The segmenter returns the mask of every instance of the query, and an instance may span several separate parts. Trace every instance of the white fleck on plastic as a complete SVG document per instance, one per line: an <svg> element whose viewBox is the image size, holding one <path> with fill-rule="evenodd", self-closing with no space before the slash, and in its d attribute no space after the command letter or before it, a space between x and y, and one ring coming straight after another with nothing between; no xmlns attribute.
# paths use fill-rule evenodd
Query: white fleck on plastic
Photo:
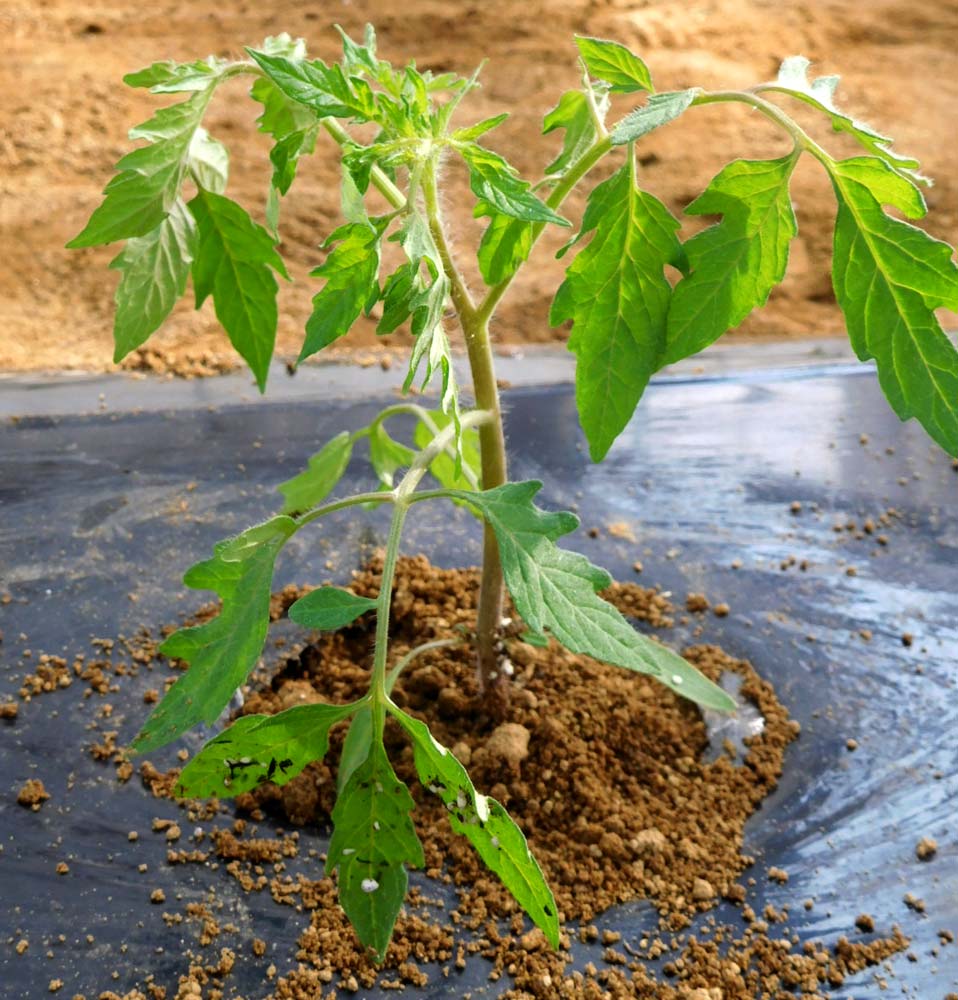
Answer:
<svg viewBox="0 0 958 1000"><path fill-rule="evenodd" d="M363 892L368 893L375 892L379 887L379 883L374 879L368 878L361 881L361 888Z"/></svg>

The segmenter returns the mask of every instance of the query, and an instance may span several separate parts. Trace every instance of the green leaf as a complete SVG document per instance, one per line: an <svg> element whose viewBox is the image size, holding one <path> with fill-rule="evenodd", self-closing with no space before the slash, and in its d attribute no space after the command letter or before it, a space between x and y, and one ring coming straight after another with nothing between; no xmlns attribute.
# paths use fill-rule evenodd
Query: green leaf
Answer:
<svg viewBox="0 0 958 1000"><path fill-rule="evenodd" d="M477 792L464 767L448 749L437 742L424 723L407 715L394 706L390 706L390 712L412 739L416 768L423 786L439 796L446 806L452 828L469 839L488 868L496 874L523 909L543 932L554 949L559 947L559 924L555 900L521 830L499 802Z"/></svg>
<svg viewBox="0 0 958 1000"><path fill-rule="evenodd" d="M304 627L326 631L333 631L350 624L366 612L377 608L377 602L371 599L357 596L343 589L332 586L323 586L309 593L292 604L288 611L289 618Z"/></svg>
<svg viewBox="0 0 958 1000"><path fill-rule="evenodd" d="M225 197L202 189L188 205L199 227L199 244L192 270L197 308L212 294L217 317L227 332L231 342L253 371L260 389L264 390L275 342L278 315L276 299L278 287L273 270L288 278L284 263L276 251L273 238L267 230L252 220L242 207Z"/></svg>
<svg viewBox="0 0 958 1000"><path fill-rule="evenodd" d="M693 236L684 246L692 272L675 286L668 321L668 344L661 363L671 363L693 355L742 322L752 310L765 304L772 288L784 278L791 242L798 230L789 194L789 182L798 155L790 154L779 159L754 161L737 160L722 169L703 194L687 207L686 212L693 215L723 215L722 221Z"/></svg>
<svg viewBox="0 0 958 1000"><path fill-rule="evenodd" d="M280 91L292 100L312 109L320 117L338 117L362 122L376 119L377 112L372 92L368 85L357 78L349 79L339 65L329 66L321 60L299 60L249 49L248 53Z"/></svg>
<svg viewBox="0 0 958 1000"><path fill-rule="evenodd" d="M706 707L721 710L734 710L735 701L677 654L637 632L615 608L596 594L612 582L606 572L590 563L583 555L558 548L554 541L578 527L578 519L569 512L548 513L534 506L533 499L541 488L541 482L531 481L509 484L479 493L453 491L449 494L475 506L495 531L507 586L519 615L534 634L549 632L570 651L653 676L675 692Z"/></svg>
<svg viewBox="0 0 958 1000"><path fill-rule="evenodd" d="M549 208L531 192L529 183L518 177L516 170L497 154L475 143L464 143L457 146L469 169L471 189L480 202L476 214L489 214L493 211L518 219L530 222L549 222L568 227L568 222Z"/></svg>
<svg viewBox="0 0 958 1000"><path fill-rule="evenodd" d="M376 55L376 39L375 30L372 24L367 23L364 28L364 40L362 46L354 41L339 25L335 26L342 40L344 57L344 66L348 74L365 72L377 78L384 67L389 65L381 62Z"/></svg>
<svg viewBox="0 0 958 1000"><path fill-rule="evenodd" d="M166 745L201 721L212 725L255 665L264 647L269 621L269 604L275 559L285 542L296 531L296 523L282 514L214 546L214 556L189 568L183 582L192 589L216 591L222 602L221 612L203 625L183 628L169 636L160 647L162 654L188 662L189 670L181 675L149 717L131 748L140 754Z"/></svg>
<svg viewBox="0 0 958 1000"><path fill-rule="evenodd" d="M191 141L189 152L188 168L195 182L207 191L222 195L225 191L228 179L229 163L229 155L225 146L211 137L204 128L198 127L195 132Z"/></svg>
<svg viewBox="0 0 958 1000"><path fill-rule="evenodd" d="M630 419L652 373L656 370L665 346L665 335L671 288L663 271L667 264L679 265L683 254L676 233L680 224L656 198L636 188L632 156L615 175L597 186L590 196L582 225L582 233L596 231L587 247L579 252L555 298L549 319L552 326L569 319L574 323L567 347L577 356L576 397L581 423L588 440L593 461L600 461Z"/></svg>
<svg viewBox="0 0 958 1000"><path fill-rule="evenodd" d="M377 963L384 959L395 922L404 900L408 882L405 864L420 868L426 862L410 816L414 803L407 789L396 777L381 745L374 742L365 761L357 767L340 792L332 816L334 826L326 864L327 874L338 868L339 899L362 944L373 951Z"/></svg>
<svg viewBox="0 0 958 1000"><path fill-rule="evenodd" d="M118 173L104 189L104 202L94 211L84 230L67 244L68 248L86 247L110 243L122 239L144 236L154 230L165 219L178 199L182 182L186 173L193 136L199 126L214 89L212 81L207 89L199 91L182 103L161 109L148 121L130 131L131 140L146 140L149 144L125 155L117 164Z"/></svg>
<svg viewBox="0 0 958 1000"><path fill-rule="evenodd" d="M286 194L294 178L299 158L313 152L319 128L318 118L313 112L287 97L272 81L266 78L258 78L250 90L251 97L263 105L264 111L257 120L259 130L272 136L276 141L269 155L273 167L272 186L282 194Z"/></svg>
<svg viewBox="0 0 958 1000"><path fill-rule="evenodd" d="M859 157L831 164L830 171L839 206L834 239L833 279L837 300L844 314L851 344L860 360L875 358L881 388L900 419L917 418L930 436L952 455L958 455L958 353L933 312L943 306L958 311L958 271L952 258L953 249L915 227L887 216L881 206L889 203L911 219L925 215L924 201L916 188L880 159Z"/></svg>
<svg viewBox="0 0 958 1000"><path fill-rule="evenodd" d="M148 88L154 93L191 92L205 90L219 78L227 65L226 61L211 55L207 59L181 64L171 61L157 62L144 69L123 76L123 82L133 88Z"/></svg>
<svg viewBox="0 0 958 1000"><path fill-rule="evenodd" d="M437 455L428 468L430 472L444 488L470 491L473 487L463 473L463 469L469 469L477 481L481 483L481 456L478 429L468 428L460 433L459 461L454 460L450 455L444 452ZM434 433L420 420L415 427L414 436L416 447L421 450L428 446L434 440ZM439 432L453 423L453 418L439 411L432 411L430 417Z"/></svg>
<svg viewBox="0 0 958 1000"><path fill-rule="evenodd" d="M280 786L293 779L311 762L321 760L328 750L328 735L331 727L355 712L355 705L310 704L294 707L273 715L249 715L240 717L227 729L209 741L181 772L175 792L178 797L211 798L228 798L247 792L268 780Z"/></svg>
<svg viewBox="0 0 958 1000"><path fill-rule="evenodd" d="M370 461L382 486L391 490L394 485L395 474L399 468L408 467L415 457L416 452L391 438L382 421L376 421L370 428L369 441Z"/></svg>
<svg viewBox="0 0 958 1000"><path fill-rule="evenodd" d="M496 212L492 212L489 224L483 233L478 250L478 262L483 279L487 285L492 286L512 277L528 258L533 245L534 225Z"/></svg>
<svg viewBox="0 0 958 1000"><path fill-rule="evenodd" d="M326 278L325 286L313 299L313 311L306 324L306 335L298 361L302 361L346 334L371 299L379 295L378 275L380 262L380 244L381 232L367 223L348 223L334 232L325 245L337 244L322 265L311 271L312 276Z"/></svg>
<svg viewBox="0 0 958 1000"><path fill-rule="evenodd" d="M346 470L352 453L353 439L349 432L342 432L333 438L308 460L307 469L279 485L277 489L285 497L281 513L295 516L302 514L318 505L335 487Z"/></svg>
<svg viewBox="0 0 958 1000"><path fill-rule="evenodd" d="M616 42L590 37L576 36L575 40L587 69L592 76L609 84L612 92L629 93L640 91L653 91L653 85L649 71L645 63L624 46Z"/></svg>
<svg viewBox="0 0 958 1000"><path fill-rule="evenodd" d="M495 116L487 118L471 126L457 129L453 132L451 137L454 141L465 142L473 142L487 132L493 130L505 121L509 117L509 113L502 113Z"/></svg>
<svg viewBox="0 0 958 1000"><path fill-rule="evenodd" d="M383 313L377 328L377 334L386 334L395 331L411 315L411 303L415 290L416 270L410 261L399 266L388 278L383 289Z"/></svg>
<svg viewBox="0 0 958 1000"><path fill-rule="evenodd" d="M115 294L116 310L114 320L115 364L143 344L153 332L159 328L185 290L198 239L194 220L183 201L176 201L168 216L152 231L144 236L131 238L109 266L121 271L122 275Z"/></svg>
<svg viewBox="0 0 958 1000"><path fill-rule="evenodd" d="M645 104L636 109L616 124L610 136L613 145L623 145L636 140L658 128L676 119L688 109L697 95L702 92L699 87L685 90L651 95Z"/></svg>
<svg viewBox="0 0 958 1000"><path fill-rule="evenodd" d="M917 172L920 165L917 159L902 155L890 149L891 139L876 131L870 126L837 109L834 103L834 97L840 78L836 76L825 76L809 81L808 70L811 64L807 58L799 56L785 58L781 65L776 82L761 86L758 90L765 92L776 92L786 94L813 107L827 116L831 122L834 131L850 135L871 154L881 159L893 170L912 182L931 183Z"/></svg>
<svg viewBox="0 0 958 1000"><path fill-rule="evenodd" d="M342 748L337 773L337 796L341 793L350 778L369 756L372 744L372 715L368 704L360 706L351 720Z"/></svg>
<svg viewBox="0 0 958 1000"><path fill-rule="evenodd" d="M548 134L558 129L565 129L562 152L545 170L546 175L561 175L589 149L596 139L596 128L587 97L582 91L567 91L562 96L557 106L544 117L542 134ZM603 94L600 112L603 115L608 106L608 100Z"/></svg>

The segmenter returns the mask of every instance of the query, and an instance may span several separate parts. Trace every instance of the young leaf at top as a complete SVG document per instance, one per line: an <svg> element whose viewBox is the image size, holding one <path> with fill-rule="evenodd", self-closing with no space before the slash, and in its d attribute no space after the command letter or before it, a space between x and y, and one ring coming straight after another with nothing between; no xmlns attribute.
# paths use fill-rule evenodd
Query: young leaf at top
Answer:
<svg viewBox="0 0 958 1000"><path fill-rule="evenodd" d="M789 192L789 183L798 153L793 153L779 159L754 161L738 160L721 169L703 194L685 209L691 215L723 215L722 221L695 235L684 246L691 272L676 285L668 317L667 347L659 362L666 365L693 355L742 322L751 311L765 303L773 287L785 277L790 242L798 232Z"/></svg>
<svg viewBox="0 0 958 1000"><path fill-rule="evenodd" d="M562 96L557 106L544 117L542 134L546 135L558 129L564 129L563 148L557 158L545 168L545 175L561 175L587 151L596 140L596 126L587 96L582 91L567 91ZM608 106L608 99L606 95L601 95L598 110L603 116Z"/></svg>
<svg viewBox="0 0 958 1000"><path fill-rule="evenodd" d="M150 233L165 219L177 201L187 168L191 143L211 98L218 77L212 77L205 89L197 91L186 101L160 110L148 121L130 131L131 140L146 140L149 144L125 155L117 164L118 173L104 189L104 200L91 216L83 231L66 245L70 248L95 246Z"/></svg>
<svg viewBox="0 0 958 1000"><path fill-rule="evenodd" d="M834 103L834 97L840 78L834 75L821 77L809 82L808 71L811 64L807 58L800 56L791 56L783 61L776 81L756 88L758 92L775 92L785 94L802 101L827 115L835 131L848 134L873 155L881 159L893 170L912 182L931 183L917 172L920 165L916 159L899 154L889 148L892 140L873 129L868 125L837 109Z"/></svg>
<svg viewBox="0 0 958 1000"><path fill-rule="evenodd" d="M469 169L471 189L479 201L475 215L485 215L495 211L507 216L529 222L549 222L568 227L570 223L549 208L529 190L530 184L517 176L517 171L499 155L476 143L472 142L456 145Z"/></svg>
<svg viewBox="0 0 958 1000"><path fill-rule="evenodd" d="M926 205L917 189L883 161L869 157L858 157L831 164L830 171L839 206L834 237L833 282L838 302L844 314L851 344L860 360L876 359L879 381L892 408L902 420L916 416L930 436L952 455L958 455L958 352L933 313L938 306L958 310L958 271L952 258L952 248L913 226L885 215L881 205L891 204L909 218L922 218Z"/></svg>
<svg viewBox="0 0 958 1000"><path fill-rule="evenodd" d="M502 113L497 115L483 120L473 125L455 130L452 134L452 140L462 142L472 142L500 125L509 117L508 113Z"/></svg>
<svg viewBox="0 0 958 1000"><path fill-rule="evenodd" d="M240 717L227 729L206 743L180 774L175 791L177 797L226 798L245 793L267 780L282 786L295 777L310 763L323 759L328 749L328 735L331 727L355 712L355 705L310 704L293 707L273 715L249 715Z"/></svg>
<svg viewBox="0 0 958 1000"><path fill-rule="evenodd" d="M281 513L295 516L304 513L316 506L333 490L346 470L352 453L353 437L347 432L342 432L333 438L308 460L307 469L279 485L276 489L285 497Z"/></svg>
<svg viewBox="0 0 958 1000"><path fill-rule="evenodd" d="M612 145L623 145L633 142L656 129L676 119L688 109L697 95L702 92L699 87L680 91L651 94L646 103L637 108L616 124L610 135Z"/></svg>
<svg viewBox="0 0 958 1000"><path fill-rule="evenodd" d="M407 715L394 706L390 711L412 740L416 770L423 786L441 798L447 809L452 828L471 842L488 868L498 876L523 909L543 932L553 948L559 947L559 924L555 900L521 830L499 802L477 792L464 767L450 751L436 741L424 723Z"/></svg>
<svg viewBox="0 0 958 1000"><path fill-rule="evenodd" d="M185 290L198 241L196 225L192 215L181 200L176 200L169 214L155 229L143 236L130 238L120 253L109 266L122 272L115 295L116 309L114 320L115 363L140 346L159 328Z"/></svg>
<svg viewBox="0 0 958 1000"><path fill-rule="evenodd" d="M352 623L364 613L377 608L377 602L371 599L355 595L343 589L332 586L323 586L312 591L292 604L288 611L289 618L304 627L328 631L333 631Z"/></svg>
<svg viewBox="0 0 958 1000"><path fill-rule="evenodd" d="M733 700L680 656L636 631L615 607L597 595L611 583L609 575L580 554L558 548L554 541L578 527L578 518L569 512L547 513L532 503L542 484L536 481L525 481L478 492L449 491L451 495L476 507L496 533L506 584L519 615L533 634L550 633L570 651L641 673L650 674L675 692L705 707L726 711L736 708Z"/></svg>
<svg viewBox="0 0 958 1000"><path fill-rule="evenodd" d="M582 233L595 232L586 248L578 253L555 297L550 316L552 326L571 319L574 325L567 346L577 356L576 397L580 418L594 461L600 461L628 422L664 351L666 325L671 289L664 272L665 265L681 266L683 255L676 233L680 224L656 198L636 188L632 155L622 168L592 191L583 220Z"/></svg>
<svg viewBox="0 0 958 1000"><path fill-rule="evenodd" d="M397 779L380 743L374 742L365 761L356 768L341 790L332 813L333 829L326 865L328 875L338 868L338 885L340 902L364 946L372 950L377 962L383 962L396 919L403 903L408 883L406 864L419 869L426 861L410 816L414 803L406 787Z"/></svg>
<svg viewBox="0 0 958 1000"><path fill-rule="evenodd" d="M264 647L269 621L269 604L275 559L285 542L297 530L293 519L281 515L214 546L214 556L189 568L183 582L193 589L216 591L223 603L219 615L207 622L172 633L159 648L164 655L186 661L190 668L179 677L149 717L131 748L141 754L165 745L201 722L213 724L256 663Z"/></svg>
<svg viewBox="0 0 958 1000"><path fill-rule="evenodd" d="M609 84L612 92L631 93L638 91L653 91L653 85L648 68L643 61L622 44L612 41L583 36L576 36L575 41L587 69L592 76Z"/></svg>
<svg viewBox="0 0 958 1000"><path fill-rule="evenodd" d="M306 336L297 362L301 362L346 334L362 311L377 301L380 293L378 281L381 230L365 222L347 223L335 231L323 246L336 245L324 262L311 272L311 276L326 278L326 283L313 299L313 311L306 324Z"/></svg>
<svg viewBox="0 0 958 1000"><path fill-rule="evenodd" d="M246 360L255 376L260 390L264 390L275 342L278 316L276 299L278 287L274 271L288 279L285 264L275 249L273 237L249 216L243 208L226 197L202 189L188 205L199 227L199 243L192 269L197 308L212 294L216 315L239 354Z"/></svg>

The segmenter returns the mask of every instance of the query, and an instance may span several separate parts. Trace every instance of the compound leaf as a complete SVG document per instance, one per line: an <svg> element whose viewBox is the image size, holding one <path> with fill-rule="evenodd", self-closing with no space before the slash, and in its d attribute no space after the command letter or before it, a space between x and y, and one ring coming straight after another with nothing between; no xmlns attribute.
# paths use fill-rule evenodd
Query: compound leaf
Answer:
<svg viewBox="0 0 958 1000"><path fill-rule="evenodd" d="M278 287L273 270L288 278L284 263L275 248L273 238L267 230L252 220L243 208L226 197L202 189L188 205L199 227L199 245L192 269L197 308L212 294L216 314L237 351L248 363L256 378L260 390L264 391L270 360L274 349L278 316L276 299Z"/></svg>
<svg viewBox="0 0 958 1000"><path fill-rule="evenodd" d="M281 515L214 546L214 556L189 568L183 582L194 589L215 591L223 603L219 615L200 625L184 628L170 635L159 648L164 655L186 661L190 668L179 677L150 716L131 747L136 752L146 752L165 745L201 722L214 723L236 690L256 664L265 642L269 620L269 605L275 558L297 526L291 518Z"/></svg>
<svg viewBox="0 0 958 1000"><path fill-rule="evenodd" d="M355 705L310 704L293 707L274 715L249 715L240 717L227 729L209 741L181 772L175 791L178 797L225 798L245 793L267 780L281 786L293 779L311 762L321 760L328 750L328 736L330 728L353 713Z"/></svg>
<svg viewBox="0 0 958 1000"><path fill-rule="evenodd" d="M327 874L338 868L339 899L362 944L373 951L377 962L383 961L397 916L404 900L408 882L405 866L422 867L426 861L410 816L414 803L406 787L397 779L380 743L374 742L366 759L356 767L340 791L332 814L333 828L326 865Z"/></svg>
<svg viewBox="0 0 958 1000"><path fill-rule="evenodd" d="M578 519L569 512L548 513L535 506L532 500L541 488L540 481L511 483L479 493L450 491L451 496L464 500L478 509L496 533L506 583L517 611L531 632L539 636L548 631L569 650L641 673L650 674L677 693L706 707L721 710L732 710L736 706L729 696L674 652L637 632L615 608L596 593L611 584L608 574L580 554L558 548L554 541L578 527Z"/></svg>
<svg viewBox="0 0 958 1000"><path fill-rule="evenodd" d="M575 41L587 69L592 76L609 84L612 92L631 93L638 91L650 91L654 89L649 71L644 62L623 45L617 42L584 36L576 36Z"/></svg>
<svg viewBox="0 0 958 1000"><path fill-rule="evenodd" d="M671 363L693 355L742 322L751 311L765 303L773 287L785 277L790 242L798 231L789 193L789 182L797 156L791 154L779 159L755 161L737 160L723 168L700 197L687 207L686 212L693 215L723 215L722 221L693 236L684 246L692 272L676 285L668 318L668 343L662 363Z"/></svg>
<svg viewBox="0 0 958 1000"><path fill-rule="evenodd" d="M799 56L785 58L781 65L776 82L757 88L762 91L783 93L802 101L825 114L831 122L834 131L850 135L871 154L881 159L893 170L912 182L931 183L917 172L920 165L916 159L902 155L890 149L891 139L876 131L870 126L837 109L834 103L834 97L840 78L834 75L822 77L809 81L808 70L811 64L807 58Z"/></svg>
<svg viewBox="0 0 958 1000"><path fill-rule="evenodd" d="M681 264L682 250L676 234L679 224L660 201L636 187L632 157L626 165L592 191L582 225L582 233L595 232L587 247L578 253L557 293L550 315L552 326L569 319L574 323L567 347L577 356L576 397L580 418L594 461L600 461L628 422L664 350L671 287L664 274L666 264Z"/></svg>
<svg viewBox="0 0 958 1000"><path fill-rule="evenodd" d="M319 504L334 488L346 470L352 453L353 439L349 432L342 432L333 438L308 460L307 469L276 487L284 498L282 513L294 516L304 513Z"/></svg>
<svg viewBox="0 0 958 1000"><path fill-rule="evenodd" d="M559 947L559 924L555 900L538 864L528 847L524 834L500 803L477 792L464 767L450 751L436 741L424 723L407 715L394 706L389 710L412 739L416 769L423 786L441 798L447 809L452 828L471 842L488 868L496 874L537 926L541 928L553 948Z"/></svg>
<svg viewBox="0 0 958 1000"><path fill-rule="evenodd" d="M958 455L958 352L935 318L934 309L942 306L958 310L958 274L950 247L909 224L886 216L881 205L890 203L912 219L925 215L924 201L916 188L880 159L860 156L833 164L830 170L839 205L834 238L833 281L837 299L844 314L851 344L860 360L875 358L880 385L896 414L903 420L916 416L930 436L952 455Z"/></svg>
<svg viewBox="0 0 958 1000"><path fill-rule="evenodd" d="M322 265L311 271L312 276L326 278L326 283L313 299L313 311L306 324L306 335L299 357L299 363L346 334L365 307L379 297L380 231L362 221L341 226L327 241L326 246L336 241L336 245Z"/></svg>
<svg viewBox="0 0 958 1000"><path fill-rule="evenodd" d="M645 104L636 109L615 125L610 136L613 145L623 145L636 140L658 128L676 119L688 109L697 95L701 92L699 88L650 95Z"/></svg>
<svg viewBox="0 0 958 1000"><path fill-rule="evenodd" d="M125 155L117 164L118 173L104 189L104 200L93 213L83 231L66 245L70 248L87 247L145 235L154 230L169 213L179 197L180 190L187 168L191 144L213 92L214 84L211 80L206 88L195 93L186 101L160 110L148 121L130 131L129 138L150 143Z"/></svg>
<svg viewBox="0 0 958 1000"><path fill-rule="evenodd" d="M377 602L371 599L358 596L346 590L332 586L323 586L312 591L292 604L288 611L289 618L304 627L328 631L332 631L350 624L366 612L376 608Z"/></svg>
<svg viewBox="0 0 958 1000"><path fill-rule="evenodd" d="M114 320L115 364L143 344L153 332L159 328L185 290L198 240L195 222L183 201L177 200L172 206L169 214L155 229L143 236L129 239L120 253L109 266L122 272L115 295L116 310Z"/></svg>
<svg viewBox="0 0 958 1000"><path fill-rule="evenodd" d="M521 220L531 222L549 222L568 227L568 222L549 208L529 190L530 184L518 177L516 170L497 154L476 143L461 143L457 146L469 169L471 189L479 201L476 214L489 214L493 211Z"/></svg>

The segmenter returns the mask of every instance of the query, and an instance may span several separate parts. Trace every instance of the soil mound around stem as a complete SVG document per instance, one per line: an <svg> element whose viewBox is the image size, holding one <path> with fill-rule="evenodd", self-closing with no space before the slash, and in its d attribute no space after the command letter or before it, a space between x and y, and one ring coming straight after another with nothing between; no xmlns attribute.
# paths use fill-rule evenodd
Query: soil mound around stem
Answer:
<svg viewBox="0 0 958 1000"><path fill-rule="evenodd" d="M490 978L512 977L511 997L638 997L660 1000L740 1000L781 996L782 987L812 997L908 945L900 932L859 943L842 938L832 952L817 944L799 949L785 927L787 908L757 914L744 904L742 924L725 926L708 917L704 933L686 931L696 914L711 910L721 897L743 904L747 893L737 880L755 861L742 853L743 825L775 785L798 726L751 665L707 644L686 649L685 655L715 681L728 671L740 677L740 692L764 718L763 732L748 739L741 758L730 744L709 761L707 729L697 708L644 677L551 647L542 650L520 641L518 626L508 626L503 652L514 674L507 719L488 719L481 711L470 644L425 652L409 666L394 690L395 701L421 720L466 764L477 787L504 803L525 832L557 899L562 918L584 944L601 940L604 964L570 972L569 936L554 954L464 840L452 834L441 802L420 786L409 746L398 727L387 727L387 749L399 776L412 789L429 875L454 884L459 906L448 914L414 890L399 920L383 971L370 966L338 906L333 879L266 878L260 865L287 857L294 841L244 839L245 821L213 837L214 852L248 889L269 887L275 900L311 910L311 924L299 940L298 967L277 980L271 998L293 1000L319 997L333 980L348 991L359 987L423 985L428 979L418 963L440 962L445 976L464 968L471 953L490 961ZM274 713L299 703L352 701L367 689L372 651L372 622L361 620L354 627L324 635L290 659L244 706L243 713ZM474 625L478 572L438 569L421 556L399 561L391 624L392 660L424 641L452 637ZM282 788L267 784L236 801L257 822L269 810L295 825L326 823L335 801L336 763L346 730L333 730L329 755ZM650 901L660 913L658 932L630 943L589 923L617 902ZM661 626L668 623L671 605L660 592L628 583L610 592L630 615ZM351 589L366 597L379 592L380 565L355 574ZM299 595L289 588L274 602L276 614ZM144 773L155 789L172 785L153 773ZM472 930L465 943L455 943L456 927ZM666 982L647 965L663 959Z"/></svg>

